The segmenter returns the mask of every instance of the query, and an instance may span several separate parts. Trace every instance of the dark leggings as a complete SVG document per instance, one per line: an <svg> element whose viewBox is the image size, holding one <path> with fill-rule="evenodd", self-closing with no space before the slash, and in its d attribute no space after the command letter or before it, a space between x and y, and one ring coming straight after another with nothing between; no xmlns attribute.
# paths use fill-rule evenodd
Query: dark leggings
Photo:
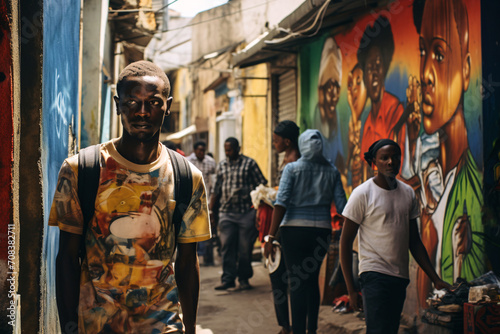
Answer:
<svg viewBox="0 0 500 334"><path fill-rule="evenodd" d="M270 277L273 293L273 298L276 315L279 325L287 330L291 329L289 317L289 309L288 286L288 276L286 270L285 259L283 254L282 254L278 268L272 273L270 273ZM280 235L278 236L278 242L282 243Z"/></svg>
<svg viewBox="0 0 500 334"><path fill-rule="evenodd" d="M316 334L320 302L320 296L318 278L321 265L328 250L331 237L331 230L327 229L310 227L289 227L285 226L280 228L283 250L285 257L289 281L292 317L292 328L294 334L305 334L307 327L308 334Z"/></svg>

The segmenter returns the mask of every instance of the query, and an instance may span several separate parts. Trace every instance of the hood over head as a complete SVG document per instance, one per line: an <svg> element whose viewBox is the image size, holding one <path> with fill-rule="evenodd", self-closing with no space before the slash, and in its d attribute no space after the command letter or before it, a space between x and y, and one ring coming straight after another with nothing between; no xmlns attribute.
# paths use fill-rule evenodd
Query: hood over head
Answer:
<svg viewBox="0 0 500 334"><path fill-rule="evenodd" d="M299 148L301 155L301 159L318 163L324 164L328 164L328 162L323 155L323 151L325 139L319 130L313 129L308 129L301 134L299 138Z"/></svg>

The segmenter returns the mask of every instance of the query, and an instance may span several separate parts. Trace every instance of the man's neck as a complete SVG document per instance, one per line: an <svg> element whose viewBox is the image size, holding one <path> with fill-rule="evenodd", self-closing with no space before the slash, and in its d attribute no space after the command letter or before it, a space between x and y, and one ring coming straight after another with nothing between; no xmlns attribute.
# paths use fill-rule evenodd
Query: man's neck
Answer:
<svg viewBox="0 0 500 334"><path fill-rule="evenodd" d="M161 152L159 148L159 142L157 138L145 142L137 140L126 135L124 135L116 140L114 144L118 153L131 162L137 164L148 164L154 162L159 156Z"/></svg>
<svg viewBox="0 0 500 334"><path fill-rule="evenodd" d="M228 158L229 162L232 163L237 161L238 159L239 161L240 155L239 153L235 158Z"/></svg>
<svg viewBox="0 0 500 334"><path fill-rule="evenodd" d="M397 188L397 182L396 178L384 175L379 173L374 178L374 182L380 187L386 190L392 190Z"/></svg>

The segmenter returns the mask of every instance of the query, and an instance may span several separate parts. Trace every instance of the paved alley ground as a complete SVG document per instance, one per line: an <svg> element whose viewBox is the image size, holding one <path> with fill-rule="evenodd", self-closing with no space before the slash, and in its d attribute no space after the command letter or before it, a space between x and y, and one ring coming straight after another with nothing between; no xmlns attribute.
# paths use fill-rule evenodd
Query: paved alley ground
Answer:
<svg viewBox="0 0 500 334"><path fill-rule="evenodd" d="M198 334L278 334L281 328L277 325L271 293L271 287L267 269L259 262L253 262L254 276L250 281L254 289L245 291L217 291L213 288L220 283L222 269L220 265L209 267L201 267L201 288L198 317ZM327 333L349 334L354 333L365 333L364 322L353 314L342 315L333 313L331 306L321 306L319 320L318 334ZM220 258L216 258L216 264L220 263Z"/></svg>

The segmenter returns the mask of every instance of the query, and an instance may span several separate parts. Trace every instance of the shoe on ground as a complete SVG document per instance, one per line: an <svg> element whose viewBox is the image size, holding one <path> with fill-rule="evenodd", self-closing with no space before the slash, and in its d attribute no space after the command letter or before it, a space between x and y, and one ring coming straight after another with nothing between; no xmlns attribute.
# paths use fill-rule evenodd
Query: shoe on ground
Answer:
<svg viewBox="0 0 500 334"><path fill-rule="evenodd" d="M239 283L239 287L238 290L251 290L253 288L249 283L248 281L243 281Z"/></svg>
<svg viewBox="0 0 500 334"><path fill-rule="evenodd" d="M217 290L225 290L236 287L234 282L225 282L227 283L223 283L220 285L215 287L214 289Z"/></svg>

